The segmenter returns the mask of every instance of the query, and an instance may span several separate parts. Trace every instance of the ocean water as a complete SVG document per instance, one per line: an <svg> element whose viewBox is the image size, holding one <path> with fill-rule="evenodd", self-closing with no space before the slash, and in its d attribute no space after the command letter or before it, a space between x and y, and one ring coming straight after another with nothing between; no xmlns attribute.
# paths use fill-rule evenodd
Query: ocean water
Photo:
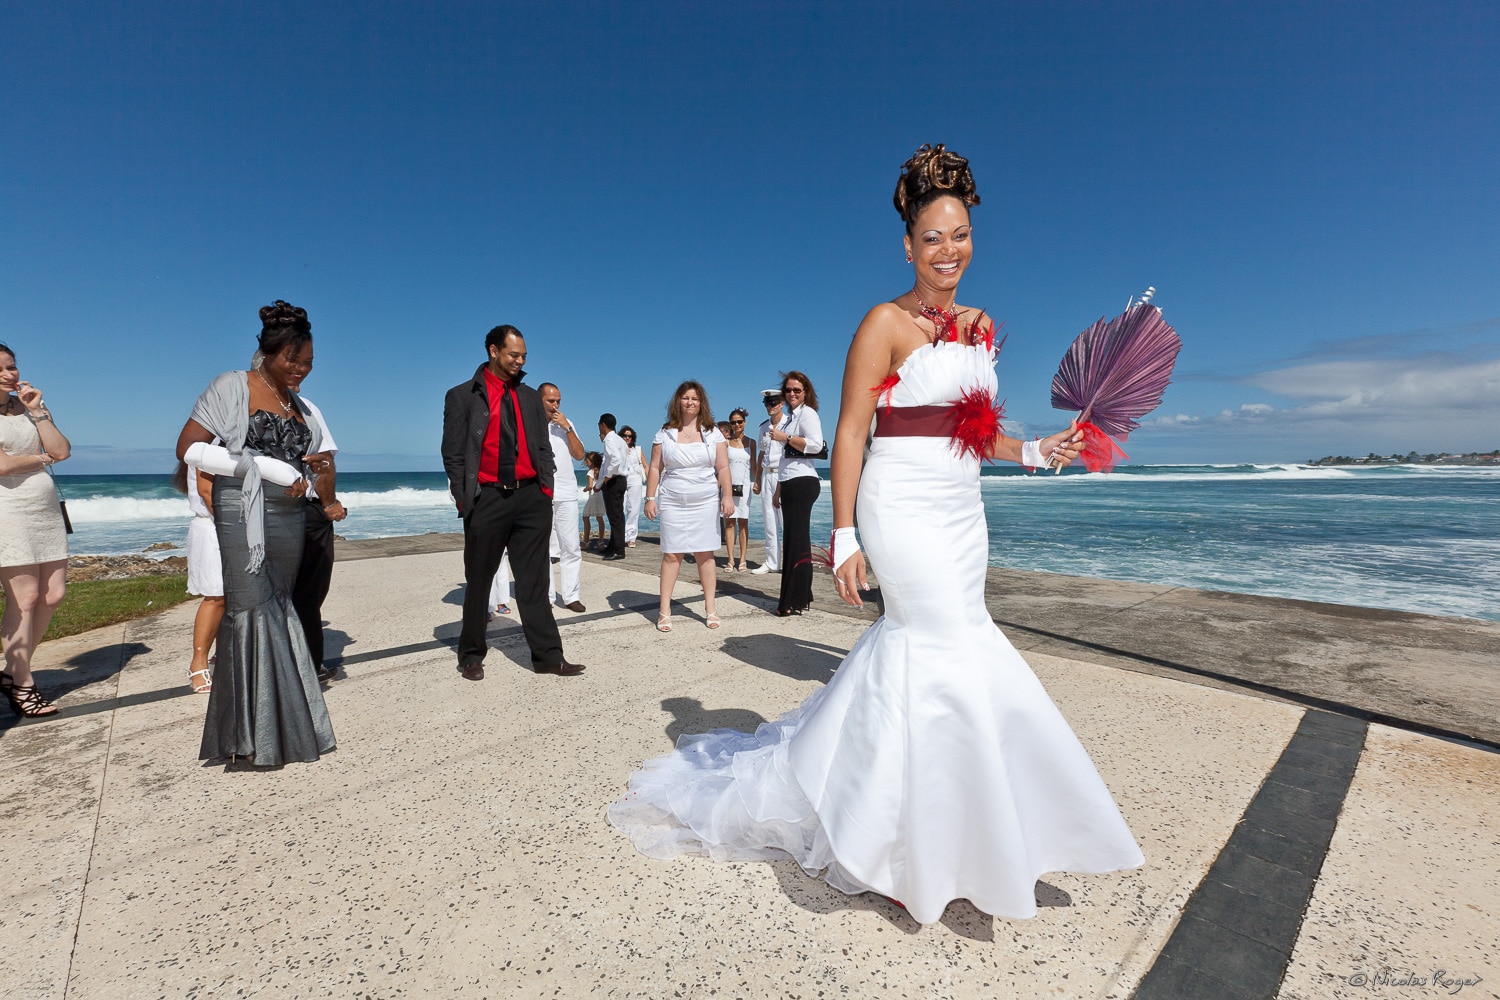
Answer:
<svg viewBox="0 0 1500 1000"><path fill-rule="evenodd" d="M1500 621L1500 468L1426 467L1331 468L1288 465L1126 466L1109 475L1030 475L1016 468L986 469L981 485L990 526L990 563L995 566L1331 602ZM164 476L58 476L76 530L71 547L75 554L137 553L155 542L185 543L188 507ZM461 530L441 473L341 473L339 495L350 511L338 532L351 539ZM833 521L827 482L813 513L813 538L827 538ZM759 502L751 501L752 537L761 538Z"/></svg>

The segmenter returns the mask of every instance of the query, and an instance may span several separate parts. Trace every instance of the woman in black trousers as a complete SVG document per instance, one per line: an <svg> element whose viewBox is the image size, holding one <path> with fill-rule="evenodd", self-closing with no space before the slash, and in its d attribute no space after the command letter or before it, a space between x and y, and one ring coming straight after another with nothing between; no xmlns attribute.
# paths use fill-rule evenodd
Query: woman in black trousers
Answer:
<svg viewBox="0 0 1500 1000"><path fill-rule="evenodd" d="M776 614L782 617L800 613L811 605L813 569L811 555L810 522L811 510L821 491L821 481L810 457L825 451L824 439L813 385L803 372L790 371L784 374L781 388L788 412L785 424L771 432L773 439L783 443L783 453L778 472L779 480L773 503L782 510L783 537L782 586Z"/></svg>

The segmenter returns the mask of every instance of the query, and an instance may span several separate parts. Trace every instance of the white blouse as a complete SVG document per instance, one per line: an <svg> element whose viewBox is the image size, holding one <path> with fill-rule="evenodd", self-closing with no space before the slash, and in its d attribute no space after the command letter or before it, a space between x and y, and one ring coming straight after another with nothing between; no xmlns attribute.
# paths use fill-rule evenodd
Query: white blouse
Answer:
<svg viewBox="0 0 1500 1000"><path fill-rule="evenodd" d="M779 428L790 438L799 437L804 439L804 446L801 450L808 453L816 453L822 449L824 441L820 418L817 411L809 406L804 405L792 411ZM783 481L797 477L818 476L811 459L793 456L790 451L792 447L789 441L783 445L783 451L778 471L778 478Z"/></svg>

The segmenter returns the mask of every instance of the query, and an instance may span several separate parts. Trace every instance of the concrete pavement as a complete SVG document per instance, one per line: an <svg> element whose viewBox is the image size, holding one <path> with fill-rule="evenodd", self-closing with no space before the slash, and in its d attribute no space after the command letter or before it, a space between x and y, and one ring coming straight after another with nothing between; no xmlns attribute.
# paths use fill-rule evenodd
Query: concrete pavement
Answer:
<svg viewBox="0 0 1500 1000"><path fill-rule="evenodd" d="M655 633L655 549L643 544L623 563L584 566L584 614L557 612L569 657L590 666L581 679L532 675L515 619L497 620L484 682L463 682L453 657L463 573L450 537L343 545L328 605L328 649L342 669L326 693L340 748L315 764L232 774L196 761L204 701L185 686L192 603L147 619L43 645L36 665L44 689L63 692L61 718L0 728L0 775L10 877L1 893L0 995L19 997L589 997L1084 997L1260 995L1269 962L1283 998L1449 995L1459 978L1458 996L1499 996L1500 755L1369 719L1389 705L1328 712L1304 699L1352 705L1361 689L1349 677L1405 677L1399 668L1321 671L1309 656L1297 684L1234 677L1224 666L1287 663L1301 634L1339 612L1097 582L1046 593L1032 580L992 575L991 605L1091 754L1145 851L1144 869L1101 876L1046 875L1036 888L1041 911L1033 921L993 920L960 901L928 929L878 897L848 897L804 876L793 863L654 862L637 855L603 818L633 768L686 733L721 725L747 729L794 706L829 676L870 617L826 604L796 619L769 616L775 577L723 576L720 630L703 628L694 572L685 571L674 632ZM1494 626L1452 621L1455 693L1422 687L1456 704L1493 688L1493 660L1465 665L1465 644L1500 636ZM1382 612L1370 646L1443 649L1444 619L1419 626ZM1246 912L1270 913L1279 926L1249 926L1206 908L1228 889ZM1304 906L1291 914L1270 893L1312 865ZM1352 753L1343 784L1305 746ZM1269 843L1252 822L1264 806L1288 826ZM1327 814L1326 857L1306 853ZM1209 946L1191 944L1181 929L1207 926ZM1448 986L1390 985L1443 973ZM1338 667L1338 644L1319 645L1321 662Z"/></svg>

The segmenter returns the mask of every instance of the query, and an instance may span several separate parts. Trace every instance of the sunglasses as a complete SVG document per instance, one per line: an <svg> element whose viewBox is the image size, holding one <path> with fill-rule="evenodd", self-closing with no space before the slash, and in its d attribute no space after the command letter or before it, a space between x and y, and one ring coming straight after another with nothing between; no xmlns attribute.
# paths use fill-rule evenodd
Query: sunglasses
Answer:
<svg viewBox="0 0 1500 1000"><path fill-rule="evenodd" d="M805 390L801 388L790 387L783 390L783 395L804 394Z"/></svg>
<svg viewBox="0 0 1500 1000"><path fill-rule="evenodd" d="M732 425L743 425L746 421L742 419L732 419L728 422Z"/></svg>

